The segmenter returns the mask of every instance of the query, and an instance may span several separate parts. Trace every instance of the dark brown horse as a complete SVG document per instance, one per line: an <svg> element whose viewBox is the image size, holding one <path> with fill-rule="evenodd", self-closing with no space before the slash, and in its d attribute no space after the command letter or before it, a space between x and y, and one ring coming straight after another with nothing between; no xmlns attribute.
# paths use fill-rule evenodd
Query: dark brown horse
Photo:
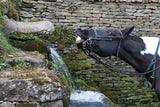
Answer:
<svg viewBox="0 0 160 107"><path fill-rule="evenodd" d="M130 34L134 28L134 25L133 27L127 28L123 30L114 29L96 30L91 29L87 30L83 30L79 29L76 30L76 44L78 48L84 48L88 50L90 52L96 53L98 55L102 57L115 56L119 57L120 58L128 63L135 68L136 71L140 73L144 73L148 67L152 62L154 57L156 56L155 63L156 67L159 67L160 65L160 48L156 55L155 56L156 49L157 51L157 46L159 39L158 37L135 37L130 35ZM152 73L147 74L146 77L149 82L151 82L155 80L155 85L153 85L153 87L160 101L160 68L159 68L155 70L155 75L152 75ZM153 69L152 65L151 68L148 70L152 70Z"/></svg>

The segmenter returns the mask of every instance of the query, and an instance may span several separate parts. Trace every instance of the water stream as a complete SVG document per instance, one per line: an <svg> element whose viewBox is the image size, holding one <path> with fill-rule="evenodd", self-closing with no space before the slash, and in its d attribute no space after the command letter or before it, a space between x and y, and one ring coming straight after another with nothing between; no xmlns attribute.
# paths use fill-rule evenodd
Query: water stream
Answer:
<svg viewBox="0 0 160 107"><path fill-rule="evenodd" d="M70 85L71 89L75 89L75 85L74 85L72 80L71 79L70 73L68 72L68 68L62 59L59 55L52 47L48 46L49 50L50 50L51 54L50 53L51 58L55 64L58 70L59 71L60 71L62 75L66 78L69 85Z"/></svg>
<svg viewBox="0 0 160 107"><path fill-rule="evenodd" d="M67 80L72 90L71 89L70 104L69 103L68 107L109 107L109 102L104 102L104 99L108 99L107 98L104 94L97 92L93 91L89 91L77 90L71 78L70 77L70 72L69 74L68 69L66 65L62 59L59 55L52 47L48 46L49 49L51 53L51 58L55 64L58 70L62 72L62 74Z"/></svg>

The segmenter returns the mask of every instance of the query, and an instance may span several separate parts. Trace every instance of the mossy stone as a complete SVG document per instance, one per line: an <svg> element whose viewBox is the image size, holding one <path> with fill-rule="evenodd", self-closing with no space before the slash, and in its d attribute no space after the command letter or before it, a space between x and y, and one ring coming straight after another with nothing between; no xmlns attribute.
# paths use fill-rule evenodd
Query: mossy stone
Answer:
<svg viewBox="0 0 160 107"><path fill-rule="evenodd" d="M43 54L46 54L48 51L47 46L45 42L39 39L35 39L35 40L22 41L14 40L10 40L10 43L14 46L23 50L28 51L38 51Z"/></svg>
<svg viewBox="0 0 160 107"><path fill-rule="evenodd" d="M7 22L7 19L2 19L1 21L0 19L0 24L3 24Z"/></svg>
<svg viewBox="0 0 160 107"><path fill-rule="evenodd" d="M87 85L87 84L84 80L77 78L75 80L74 78L74 83L75 83L77 88L83 90L92 90L96 91L98 90L94 87L89 86L91 85Z"/></svg>
<svg viewBox="0 0 160 107"><path fill-rule="evenodd" d="M66 46L71 47L69 46L75 42L75 40L74 42L75 38L75 35L74 34L75 30L69 29L68 29L65 27L56 27L54 33L52 35L44 34L43 34L45 38L53 43L58 42L58 45L64 45L66 48ZM61 48L59 49L61 50L65 47Z"/></svg>
<svg viewBox="0 0 160 107"><path fill-rule="evenodd" d="M86 56L84 52L80 52L82 53L76 54L76 58L80 60L84 60L87 59L87 54Z"/></svg>
<svg viewBox="0 0 160 107"><path fill-rule="evenodd" d="M29 8L33 8L35 6L31 3L22 3L22 7Z"/></svg>
<svg viewBox="0 0 160 107"><path fill-rule="evenodd" d="M20 103L16 104L16 107L37 107L37 104L31 103Z"/></svg>
<svg viewBox="0 0 160 107"><path fill-rule="evenodd" d="M7 15L9 18L13 18L13 19L18 21L19 19L19 15L17 11L14 7L9 7Z"/></svg>
<svg viewBox="0 0 160 107"><path fill-rule="evenodd" d="M65 77L61 75L58 76L59 80L63 83L62 84L66 86L67 88L68 97L70 97L71 93L71 89Z"/></svg>

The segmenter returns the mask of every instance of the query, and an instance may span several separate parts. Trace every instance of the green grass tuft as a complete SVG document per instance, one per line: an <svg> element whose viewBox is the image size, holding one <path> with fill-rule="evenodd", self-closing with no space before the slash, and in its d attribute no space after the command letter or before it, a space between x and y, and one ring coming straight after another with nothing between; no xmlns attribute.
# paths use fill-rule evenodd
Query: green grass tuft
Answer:
<svg viewBox="0 0 160 107"><path fill-rule="evenodd" d="M2 46L5 50L5 54L13 54L15 49L15 48L11 46L13 45L10 45L6 36L8 35L4 35L3 31L0 29L0 46Z"/></svg>

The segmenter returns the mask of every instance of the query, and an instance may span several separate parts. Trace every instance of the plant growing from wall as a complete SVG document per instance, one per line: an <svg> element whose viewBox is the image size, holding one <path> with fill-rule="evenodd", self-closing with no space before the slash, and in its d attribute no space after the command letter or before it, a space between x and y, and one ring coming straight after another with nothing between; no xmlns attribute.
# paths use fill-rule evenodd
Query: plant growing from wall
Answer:
<svg viewBox="0 0 160 107"><path fill-rule="evenodd" d="M3 18L2 14L2 10L0 6L0 20L4 19Z"/></svg>
<svg viewBox="0 0 160 107"><path fill-rule="evenodd" d="M37 37L35 36L32 35L34 34L26 34L19 33L15 34L12 34L8 35L10 39L22 41L33 40L37 39Z"/></svg>
<svg viewBox="0 0 160 107"><path fill-rule="evenodd" d="M6 68L6 64L5 64L0 61L0 71L5 68Z"/></svg>
<svg viewBox="0 0 160 107"><path fill-rule="evenodd" d="M54 13L53 17L58 20L59 20L59 16L55 13Z"/></svg>
<svg viewBox="0 0 160 107"><path fill-rule="evenodd" d="M1 16L8 15L6 16L15 20L19 20L20 9L21 7L22 0L4 0L0 1L1 15Z"/></svg>
<svg viewBox="0 0 160 107"><path fill-rule="evenodd" d="M75 3L71 2L68 6L69 7L68 10L73 11L77 9L78 9L78 7L79 5Z"/></svg>
<svg viewBox="0 0 160 107"><path fill-rule="evenodd" d="M75 38L75 30L69 29L68 29L65 27L56 27L54 33L52 35L48 34L41 34L45 37L44 38L52 42L53 43L57 42L58 41L60 45L59 46L59 47L57 48L62 49L67 46L72 44L75 42L73 41Z"/></svg>
<svg viewBox="0 0 160 107"><path fill-rule="evenodd" d="M0 46L4 48L5 52L5 54L12 54L13 53L15 48L11 46L8 42L8 39L6 34L5 36L1 27L0 29Z"/></svg>
<svg viewBox="0 0 160 107"><path fill-rule="evenodd" d="M5 53L5 51L4 47L0 46L0 62L3 58Z"/></svg>

